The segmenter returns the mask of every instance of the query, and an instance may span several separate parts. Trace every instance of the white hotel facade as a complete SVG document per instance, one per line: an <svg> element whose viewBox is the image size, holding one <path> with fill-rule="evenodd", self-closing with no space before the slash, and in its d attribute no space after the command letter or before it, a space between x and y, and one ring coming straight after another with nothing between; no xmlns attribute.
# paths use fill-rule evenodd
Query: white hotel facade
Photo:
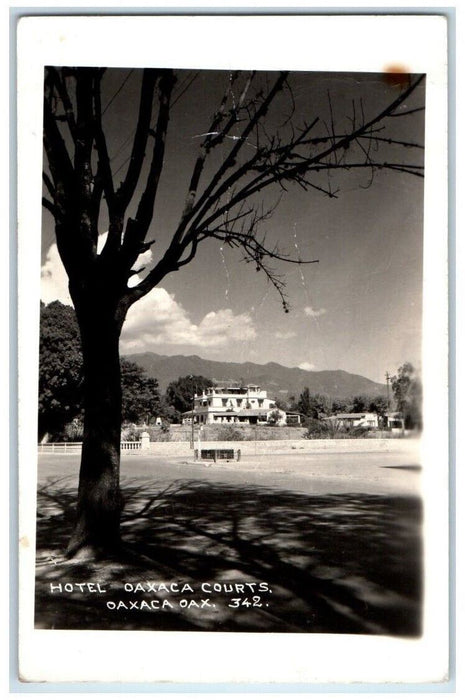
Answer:
<svg viewBox="0 0 465 700"><path fill-rule="evenodd" d="M194 424L265 424L269 421L272 413L276 425L286 425L286 412L277 408L275 402L267 397L267 392L257 385L237 386L225 387L215 386L206 388L200 395L195 394L193 404L193 410L185 412L182 417L182 423L191 423L193 418Z"/></svg>

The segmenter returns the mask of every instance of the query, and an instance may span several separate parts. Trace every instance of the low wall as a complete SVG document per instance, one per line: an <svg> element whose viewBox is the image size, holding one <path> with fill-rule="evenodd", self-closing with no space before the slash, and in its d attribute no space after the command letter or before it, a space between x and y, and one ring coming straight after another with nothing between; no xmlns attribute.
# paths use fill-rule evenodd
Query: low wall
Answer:
<svg viewBox="0 0 465 700"><path fill-rule="evenodd" d="M306 432L305 428L290 427L260 426L246 425L225 424L221 425L208 425L202 426L202 441L227 441L238 442L256 440L262 441L273 440L297 440L303 437ZM140 428L149 432L151 442L190 442L192 433L191 425L170 425L169 430L158 427ZM199 429L195 427L194 431L195 441L197 441ZM228 439L232 432L236 435L232 440Z"/></svg>
<svg viewBox="0 0 465 700"><path fill-rule="evenodd" d="M307 428L301 427L279 426L281 427L263 425L263 426L228 424L221 425L208 425L202 426L201 440L208 442L236 442L240 443L246 441L297 441L305 439ZM168 429L157 426L144 427L140 425L136 430L140 432L145 431L149 432L151 442L191 442L192 430L190 425L182 425L172 424ZM395 434L390 431L371 431L365 435L364 440L389 439L396 439ZM199 429L195 426L194 433L194 441L198 440ZM340 437L336 439L347 439ZM323 438L326 440L331 438Z"/></svg>
<svg viewBox="0 0 465 700"><path fill-rule="evenodd" d="M291 440L233 441L201 441L200 449L218 449L227 448L236 450L240 449L243 457L258 455L275 454L317 454L371 452L395 452L399 450L417 452L419 445L418 439L391 439L353 439ZM188 457L193 458L194 450L199 448L198 440L195 440L193 449L188 442L151 442L149 447L143 454L151 454L163 457Z"/></svg>

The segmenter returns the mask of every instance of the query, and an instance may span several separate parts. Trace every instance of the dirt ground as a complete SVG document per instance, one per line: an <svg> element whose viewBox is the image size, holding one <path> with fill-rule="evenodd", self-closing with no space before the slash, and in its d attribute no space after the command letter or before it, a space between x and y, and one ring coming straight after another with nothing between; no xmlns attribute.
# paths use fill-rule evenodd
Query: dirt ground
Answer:
<svg viewBox="0 0 465 700"><path fill-rule="evenodd" d="M192 459L184 457L169 458L138 454L123 455L121 466L121 480L134 478L153 479L163 485L179 479L195 479L232 484L254 484L266 486L277 486L306 493L344 493L357 489L364 493L374 493L419 494L421 490L421 472L418 455L410 449L400 450L393 452L378 452L333 454L318 454L258 455L231 462L196 462ZM39 455L38 474L39 484L47 479L66 477L70 485L78 485L79 455Z"/></svg>
<svg viewBox="0 0 465 700"><path fill-rule="evenodd" d="M75 455L39 455L38 473L36 626L45 629L115 629L382 634L411 637L421 633L422 589L422 524L421 469L414 453L400 451L396 453L377 453L261 456L228 463L194 463L185 458L171 459L127 455L122 460L122 486L126 501L121 530L129 551L119 558L91 563L64 559L63 552L73 524L79 458Z"/></svg>

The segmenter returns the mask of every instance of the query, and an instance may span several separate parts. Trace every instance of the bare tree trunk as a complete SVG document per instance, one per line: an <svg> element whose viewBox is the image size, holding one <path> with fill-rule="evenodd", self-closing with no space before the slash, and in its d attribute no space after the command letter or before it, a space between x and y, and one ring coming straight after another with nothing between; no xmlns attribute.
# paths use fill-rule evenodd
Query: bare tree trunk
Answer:
<svg viewBox="0 0 465 700"><path fill-rule="evenodd" d="M121 385L119 351L120 324L116 321L112 306L104 307L94 301L93 307L78 305L78 317L81 333L85 380L84 393L84 434L80 469L76 525L67 549L68 556L73 556L83 550L92 557L117 551L120 546L120 520L122 509L122 499L119 482L121 418Z"/></svg>

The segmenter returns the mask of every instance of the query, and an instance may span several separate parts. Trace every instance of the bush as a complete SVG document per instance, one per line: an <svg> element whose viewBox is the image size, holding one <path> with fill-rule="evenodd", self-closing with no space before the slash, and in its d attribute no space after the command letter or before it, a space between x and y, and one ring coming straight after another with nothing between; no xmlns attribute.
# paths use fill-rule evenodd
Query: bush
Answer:
<svg viewBox="0 0 465 700"><path fill-rule="evenodd" d="M219 441L244 441L244 434L242 430L229 425L219 427L221 428L218 430L217 439Z"/></svg>
<svg viewBox="0 0 465 700"><path fill-rule="evenodd" d="M83 438L83 421L77 417L65 425L63 429L51 432L48 437L48 441L53 442L82 442Z"/></svg>
<svg viewBox="0 0 465 700"><path fill-rule="evenodd" d="M369 437L372 431L371 428L359 426L351 428L343 427L340 422L324 421L308 418L306 422L307 432L302 436L306 439L353 439Z"/></svg>
<svg viewBox="0 0 465 700"><path fill-rule="evenodd" d="M327 431L327 424L324 422L318 419L306 417L304 424L307 429L308 433L323 432Z"/></svg>
<svg viewBox="0 0 465 700"><path fill-rule="evenodd" d="M323 439L333 437L331 433L330 426L325 422L318 419L310 418L306 418L305 422L305 426L307 430L303 437L306 439Z"/></svg>
<svg viewBox="0 0 465 700"><path fill-rule="evenodd" d="M273 426L278 426L282 418L282 415L280 411L276 409L272 411L268 418L267 423L268 425Z"/></svg>
<svg viewBox="0 0 465 700"><path fill-rule="evenodd" d="M367 436L371 431L371 429L367 427L358 426L348 430L348 431L347 437L360 438L368 437Z"/></svg>
<svg viewBox="0 0 465 700"><path fill-rule="evenodd" d="M142 431L134 424L131 424L123 424L121 431L121 441L136 441L140 440L140 435Z"/></svg>

